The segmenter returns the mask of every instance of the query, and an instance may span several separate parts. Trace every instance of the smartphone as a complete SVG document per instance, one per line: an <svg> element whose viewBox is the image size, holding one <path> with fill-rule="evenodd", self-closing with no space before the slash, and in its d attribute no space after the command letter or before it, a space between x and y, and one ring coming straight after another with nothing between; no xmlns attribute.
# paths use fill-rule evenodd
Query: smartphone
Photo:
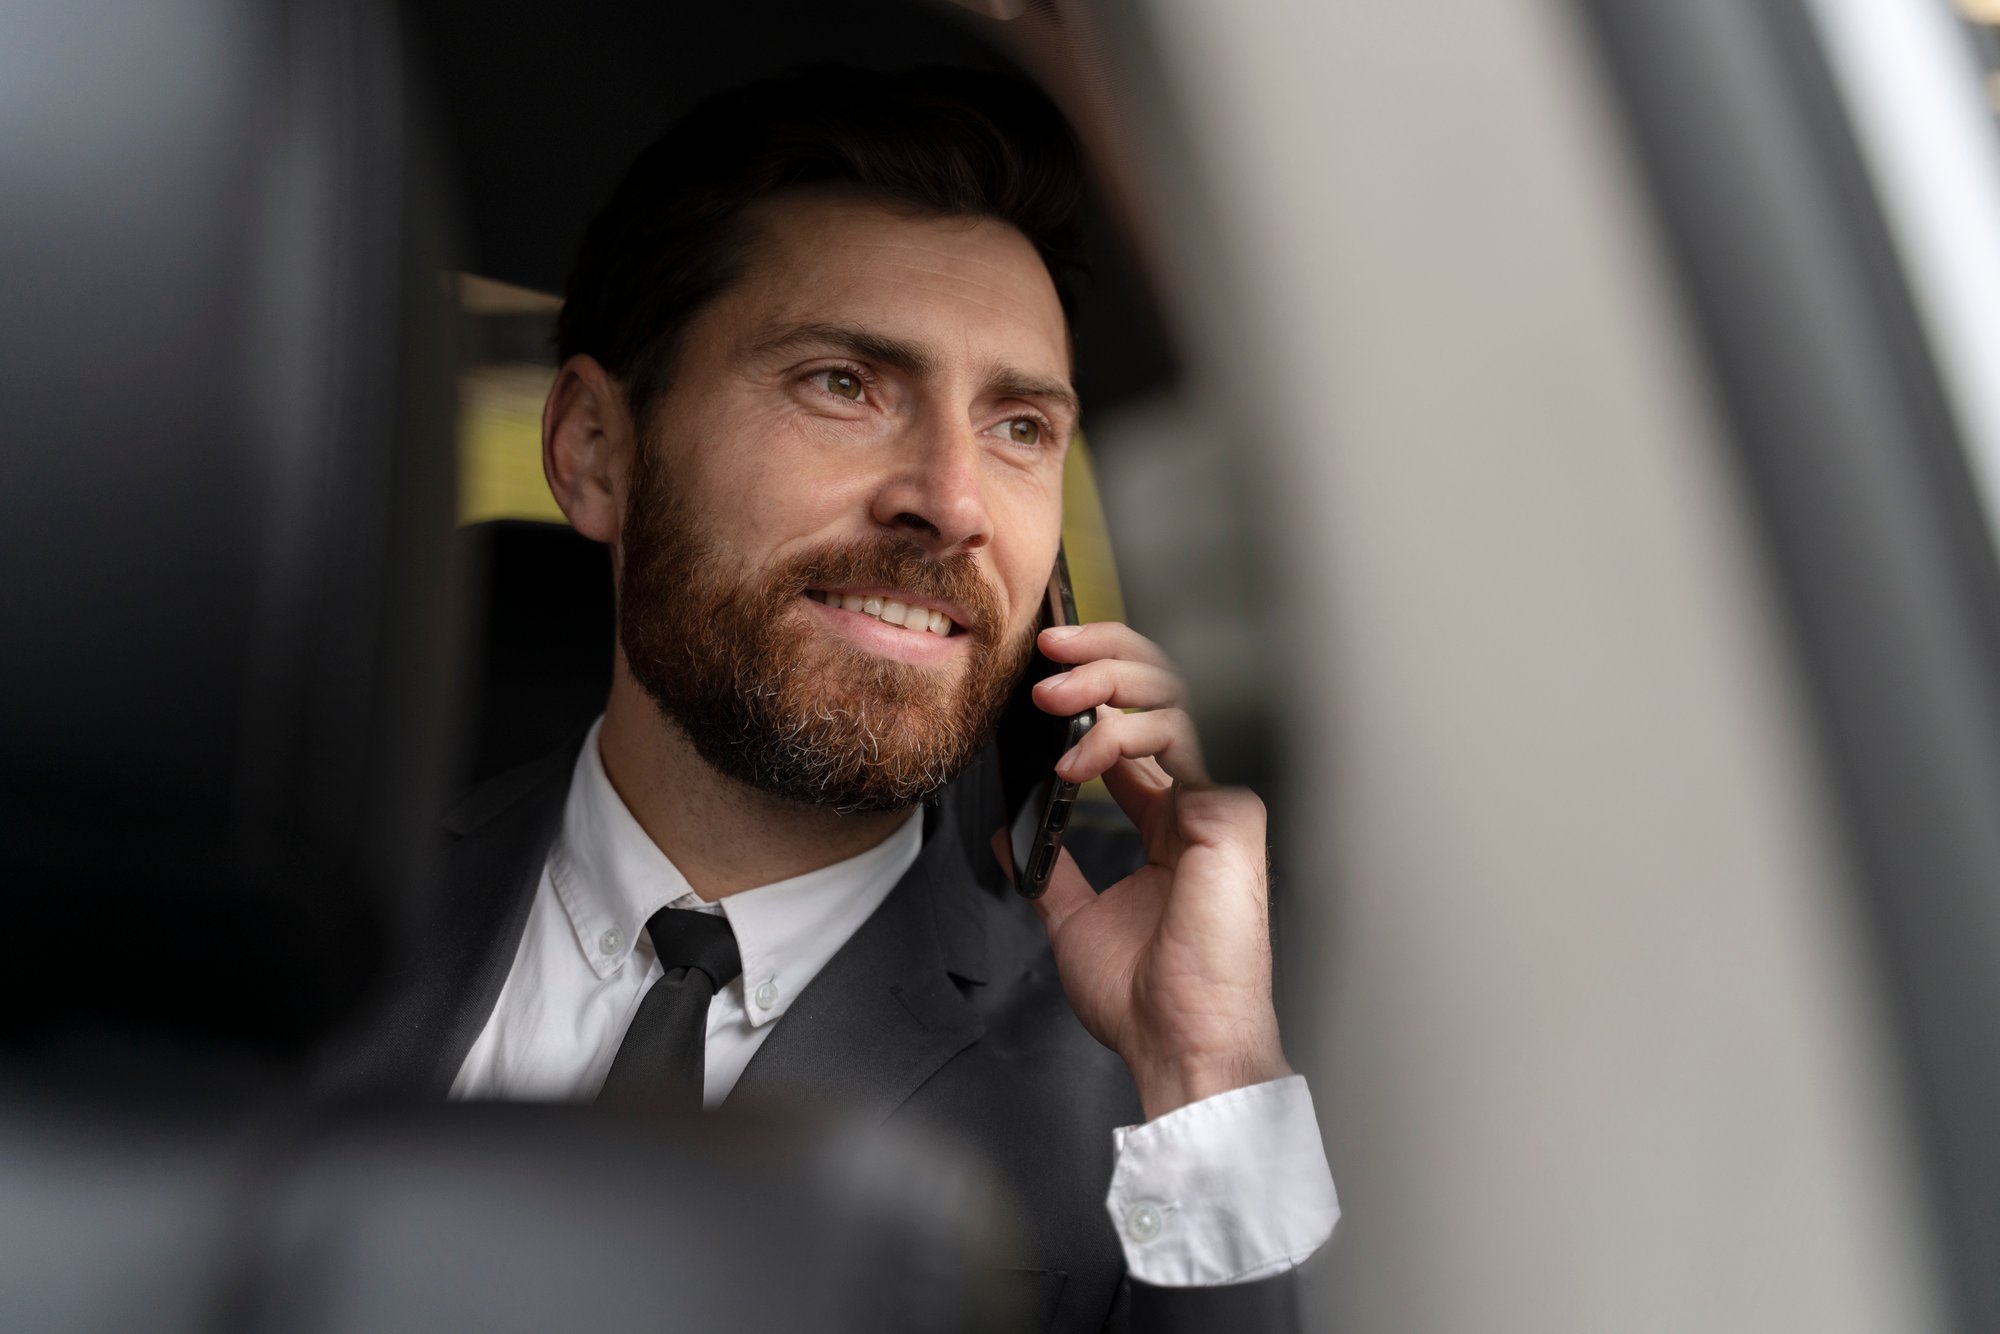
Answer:
<svg viewBox="0 0 2000 1334"><path fill-rule="evenodd" d="M1034 650L1027 671L1008 702L996 736L1004 807L1008 814L1016 889L1028 899L1042 896L1056 863L1079 786L1058 778L1053 765L1088 732L1096 720L1095 709L1066 717L1047 713L1035 705L1031 692L1036 683L1065 669ZM1059 547L1036 630L1078 623L1065 554Z"/></svg>

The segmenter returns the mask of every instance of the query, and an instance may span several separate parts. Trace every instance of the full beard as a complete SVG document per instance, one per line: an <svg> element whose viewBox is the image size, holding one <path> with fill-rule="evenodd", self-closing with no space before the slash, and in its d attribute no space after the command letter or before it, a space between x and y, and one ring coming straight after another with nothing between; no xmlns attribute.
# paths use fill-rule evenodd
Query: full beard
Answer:
<svg viewBox="0 0 2000 1334"><path fill-rule="evenodd" d="M998 600L969 555L933 558L915 545L895 537L815 548L760 575L740 576L712 530L663 481L651 450L641 450L624 535L625 560L619 587L619 640L634 678L710 767L755 789L794 802L843 813L903 809L934 795L960 773L992 732L1033 648L1033 628L1005 635ZM954 632L971 639L961 670L894 661L847 643L818 623L802 595L809 589L880 585L947 600L964 609L971 624Z"/></svg>

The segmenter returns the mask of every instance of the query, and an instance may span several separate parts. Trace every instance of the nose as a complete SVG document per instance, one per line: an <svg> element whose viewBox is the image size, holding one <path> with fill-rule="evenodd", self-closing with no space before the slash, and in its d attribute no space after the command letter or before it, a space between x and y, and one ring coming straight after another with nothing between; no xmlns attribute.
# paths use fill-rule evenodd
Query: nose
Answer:
<svg viewBox="0 0 2000 1334"><path fill-rule="evenodd" d="M931 420L914 424L899 443L897 462L871 500L871 518L917 543L933 556L976 551L990 543L993 525L984 489L983 448L967 424Z"/></svg>

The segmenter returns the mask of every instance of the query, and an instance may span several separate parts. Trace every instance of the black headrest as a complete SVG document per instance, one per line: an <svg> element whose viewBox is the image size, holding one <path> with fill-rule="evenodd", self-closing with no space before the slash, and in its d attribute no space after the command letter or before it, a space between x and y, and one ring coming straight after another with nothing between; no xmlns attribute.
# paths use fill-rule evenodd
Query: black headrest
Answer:
<svg viewBox="0 0 2000 1334"><path fill-rule="evenodd" d="M392 23L369 5L134 1L84 6L30 0L0 13L0 264L8 289L0 368L7 436L0 489L0 880L7 888L5 1035L10 1041L135 1027L284 1046L305 1042L342 1011L379 965L412 898L409 876L436 804L455 604L451 581L451 408L436 218Z"/></svg>

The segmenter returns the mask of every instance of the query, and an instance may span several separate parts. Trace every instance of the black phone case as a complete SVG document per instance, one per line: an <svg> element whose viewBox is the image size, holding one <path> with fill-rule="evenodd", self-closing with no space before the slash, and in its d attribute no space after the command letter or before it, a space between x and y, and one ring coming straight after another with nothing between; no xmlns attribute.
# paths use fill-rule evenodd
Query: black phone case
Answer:
<svg viewBox="0 0 2000 1334"><path fill-rule="evenodd" d="M1095 710L1064 717L1046 713L1034 705L1031 694L1034 684L1064 669L1035 650L1028 669L1010 699L1000 725L998 744L1005 815L1010 827L1017 814L1044 783L1048 786L1025 865L1015 867L1015 885L1023 897L1040 898L1055 867L1079 785L1054 777L1053 764L1084 737L1097 720ZM1065 555L1060 548L1038 627L1078 623Z"/></svg>
<svg viewBox="0 0 2000 1334"><path fill-rule="evenodd" d="M1065 829L1080 785L1057 778L1049 786L1049 794L1038 823L1036 836L1026 868L1017 874L1016 887L1023 896L1031 899L1038 898L1044 893L1060 853ZM1093 712L1068 718L1067 744L1064 751L1079 742L1095 723L1097 715Z"/></svg>

